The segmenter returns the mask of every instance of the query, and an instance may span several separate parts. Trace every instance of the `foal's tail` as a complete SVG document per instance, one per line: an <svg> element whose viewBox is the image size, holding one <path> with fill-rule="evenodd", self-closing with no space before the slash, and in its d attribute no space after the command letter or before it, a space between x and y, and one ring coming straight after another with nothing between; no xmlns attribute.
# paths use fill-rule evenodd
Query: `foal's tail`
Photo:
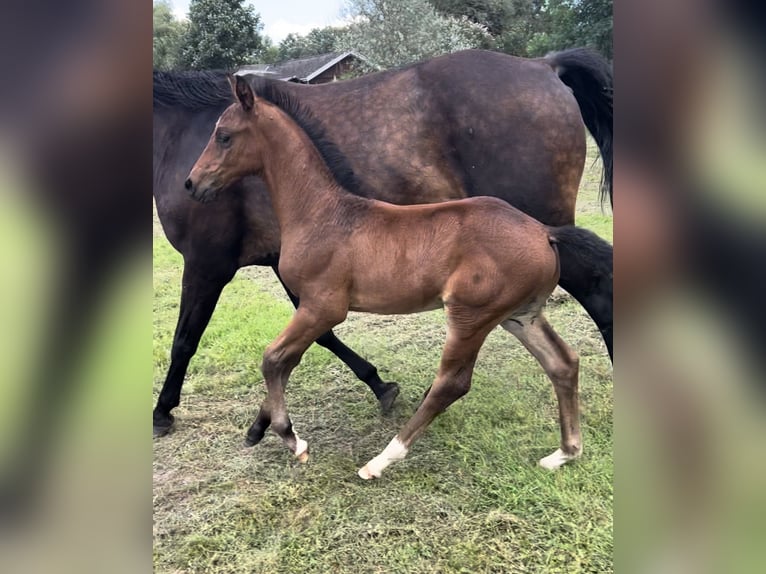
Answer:
<svg viewBox="0 0 766 574"><path fill-rule="evenodd" d="M571 88L579 106L584 123L598 145L603 163L603 173L601 185L601 201L608 195L611 204L613 198L612 193L612 176L613 154L612 146L613 130L613 79L611 67L607 60L594 50L583 48L576 48L548 54L544 59L555 70L562 82Z"/></svg>
<svg viewBox="0 0 766 574"><path fill-rule="evenodd" d="M571 294L586 310L599 328L611 358L613 357L612 342L612 317L613 273L612 246L591 231L573 226L549 227L550 236L556 243L559 251L560 269L559 285Z"/></svg>

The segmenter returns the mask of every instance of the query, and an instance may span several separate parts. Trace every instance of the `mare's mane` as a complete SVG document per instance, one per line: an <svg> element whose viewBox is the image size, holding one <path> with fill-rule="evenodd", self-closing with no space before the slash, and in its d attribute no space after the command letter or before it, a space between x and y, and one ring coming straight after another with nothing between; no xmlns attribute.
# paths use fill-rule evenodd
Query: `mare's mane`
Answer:
<svg viewBox="0 0 766 574"><path fill-rule="evenodd" d="M234 102L232 91L227 79L227 73L223 71L188 71L170 72L155 70L153 72L153 103L155 107L179 107L189 110L199 110L211 107L227 105Z"/></svg>
<svg viewBox="0 0 766 574"><path fill-rule="evenodd" d="M246 77L257 96L275 105L285 112L308 136L318 150L323 160L338 183L348 191L358 193L360 185L345 155L341 153L337 145L328 138L324 127L298 98L284 89L283 82L271 79ZM178 107L193 111L214 107L219 107L233 103L234 99L228 80L228 73L224 71L198 71L168 72L153 70L153 106L167 108Z"/></svg>

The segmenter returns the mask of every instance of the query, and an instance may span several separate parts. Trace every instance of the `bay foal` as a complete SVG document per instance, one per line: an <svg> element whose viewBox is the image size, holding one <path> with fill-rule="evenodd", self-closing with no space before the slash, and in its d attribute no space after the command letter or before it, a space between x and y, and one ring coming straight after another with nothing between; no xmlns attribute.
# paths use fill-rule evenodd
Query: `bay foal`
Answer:
<svg viewBox="0 0 766 574"><path fill-rule="evenodd" d="M290 374L310 345L320 335L345 320L349 310L388 314L406 314L444 307L447 319L447 337L437 375L420 407L382 452L358 471L363 479L377 478L390 463L401 460L434 418L469 390L477 354L489 332L499 325L519 338L540 363L552 381L560 407L561 447L539 463L550 470L580 455L582 450L578 411L578 358L547 322L541 310L560 277L557 242L576 244L589 241L589 233L572 227L548 228L497 198L479 197L428 205L400 206L355 196L342 189L304 129L319 129L298 103L287 98L278 106L257 98L247 80L237 77L230 79L237 101L223 112L205 149L184 183L195 199L210 201L220 189L245 176L259 174L267 184L281 231L280 275L291 291L300 297L300 304L288 326L264 352L262 370L268 394L247 434L246 444L258 444L270 424L300 461L308 458L308 444L293 431L283 395Z"/></svg>

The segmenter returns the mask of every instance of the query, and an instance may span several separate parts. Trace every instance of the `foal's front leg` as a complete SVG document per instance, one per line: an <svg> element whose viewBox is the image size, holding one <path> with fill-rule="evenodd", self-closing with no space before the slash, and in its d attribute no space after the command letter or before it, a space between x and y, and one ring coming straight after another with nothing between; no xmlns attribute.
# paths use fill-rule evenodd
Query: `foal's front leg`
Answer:
<svg viewBox="0 0 766 574"><path fill-rule="evenodd" d="M265 350L261 367L268 393L260 408L257 418L248 431L245 441L246 446L252 446L260 442L266 430L270 425L300 461L305 462L308 458L308 444L294 432L285 404L284 395L286 385L291 372L299 362L304 353L317 337L342 321L346 313L333 319L326 315L318 314L302 304L283 332Z"/></svg>
<svg viewBox="0 0 766 574"><path fill-rule="evenodd" d="M376 367L361 357L352 349L348 347L330 330L319 336L316 340L317 344L327 349L334 354L351 369L355 376L370 388L379 402L381 413L386 414L390 411L394 401L400 392L399 385L394 382L385 382L381 380ZM300 301L298 297L292 293L282 279L277 267L272 268L294 306L298 308Z"/></svg>

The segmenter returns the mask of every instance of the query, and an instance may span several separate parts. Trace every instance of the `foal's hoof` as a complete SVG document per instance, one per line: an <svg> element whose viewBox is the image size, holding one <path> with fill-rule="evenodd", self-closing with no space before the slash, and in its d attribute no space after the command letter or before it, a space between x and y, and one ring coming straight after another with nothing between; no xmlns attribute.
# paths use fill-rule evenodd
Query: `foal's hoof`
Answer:
<svg viewBox="0 0 766 574"><path fill-rule="evenodd" d="M380 474L375 474L369 469L367 465L358 470L358 476L364 480L371 480L380 477Z"/></svg>
<svg viewBox="0 0 766 574"><path fill-rule="evenodd" d="M306 463L309 457L308 446L307 442L302 439L298 439L295 454L295 456L300 463Z"/></svg>
<svg viewBox="0 0 766 574"><path fill-rule="evenodd" d="M173 415L167 415L167 417L163 417L155 416L153 423L153 438L158 438L162 437L166 435L173 429L174 423L174 419Z"/></svg>
<svg viewBox="0 0 766 574"><path fill-rule="evenodd" d="M380 410L383 415L387 414L391 411L394 402L400 392L400 388L398 384L394 382L384 383L387 389L379 399Z"/></svg>
<svg viewBox="0 0 766 574"><path fill-rule="evenodd" d="M552 454L540 459L539 464L540 466L549 470L556 470L564 464L579 457L582 453L582 449L573 454L568 454L559 448Z"/></svg>

